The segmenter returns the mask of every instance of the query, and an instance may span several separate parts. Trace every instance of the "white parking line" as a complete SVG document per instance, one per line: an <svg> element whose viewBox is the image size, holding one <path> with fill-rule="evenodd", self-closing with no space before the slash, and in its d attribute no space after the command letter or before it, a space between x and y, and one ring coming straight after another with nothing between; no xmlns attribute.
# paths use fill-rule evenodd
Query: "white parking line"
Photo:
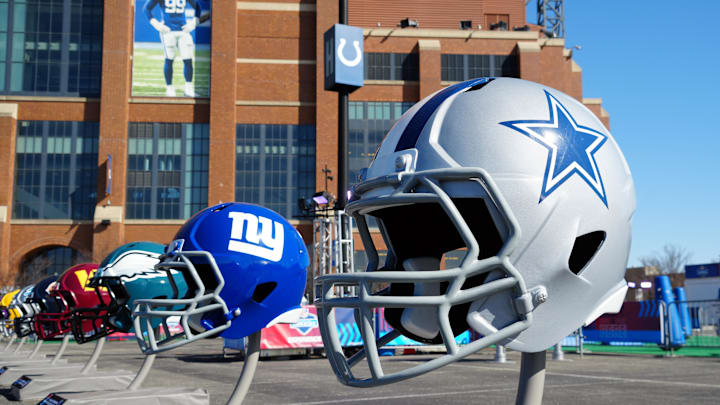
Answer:
<svg viewBox="0 0 720 405"><path fill-rule="evenodd" d="M637 379L620 377L600 376L567 373L549 372L546 371L546 376L556 376L602 380L618 382L639 383L683 386L705 388L712 388L720 390L720 386L713 384L707 384L687 382L660 380ZM505 371L509 371L519 373L519 369L511 369L498 367L496 368L491 367L475 366L460 364L450 364L449 367L455 367L496 371L500 370Z"/></svg>
<svg viewBox="0 0 720 405"><path fill-rule="evenodd" d="M294 403L288 405L316 405L340 403L354 402L383 401L395 399L418 398L443 396L460 395L495 392L510 391L514 391L518 388L515 386L504 388L474 390L438 392L417 394L410 394L390 396L360 397L341 399L337 399L322 401L304 402ZM579 386L598 385L595 383L581 383L577 384L549 385L545 388L562 387L574 387Z"/></svg>

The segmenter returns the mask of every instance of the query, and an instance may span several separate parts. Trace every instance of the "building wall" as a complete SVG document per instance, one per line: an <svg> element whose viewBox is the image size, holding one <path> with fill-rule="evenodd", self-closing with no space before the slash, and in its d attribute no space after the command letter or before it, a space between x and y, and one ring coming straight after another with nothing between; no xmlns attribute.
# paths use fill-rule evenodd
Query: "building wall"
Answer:
<svg viewBox="0 0 720 405"><path fill-rule="evenodd" d="M315 125L316 146L315 183L319 190L325 183L324 165L337 174L337 93L324 90L323 33L338 21L338 1L272 0L261 2L231 1L213 2L210 99L197 99L132 97L131 92L133 22L134 2L105 2L103 22L102 77L101 92L97 98L0 95L0 174L0 210L0 282L10 282L28 254L50 245L70 246L98 262L110 251L122 243L138 240L168 242L184 220L130 220L125 218L128 144L128 123L136 122L210 123L208 204L234 200L235 190L235 124L276 124ZM540 82L561 90L584 102L608 126L609 118L600 99L583 98L581 70L573 60L562 39L546 39L537 31L490 31L486 22L490 15L508 15L510 28L525 25L525 6L522 0L453 1L442 3L423 0L415 2L350 0L349 23L364 28L365 52L418 53L419 77L417 81L368 81L366 86L351 94L350 101L415 102L450 83L440 80L441 54L483 54L518 55L520 77ZM12 220L15 145L17 122L23 120L99 121L100 131L98 150L98 199L94 218L84 221L62 220ZM312 240L311 227L307 221L294 220L308 243ZM110 194L106 194L107 155L112 155L112 178ZM405 17L419 20L419 27L402 29L396 26ZM459 20L473 20L473 30L459 30ZM327 188L333 192L338 187L330 180Z"/></svg>

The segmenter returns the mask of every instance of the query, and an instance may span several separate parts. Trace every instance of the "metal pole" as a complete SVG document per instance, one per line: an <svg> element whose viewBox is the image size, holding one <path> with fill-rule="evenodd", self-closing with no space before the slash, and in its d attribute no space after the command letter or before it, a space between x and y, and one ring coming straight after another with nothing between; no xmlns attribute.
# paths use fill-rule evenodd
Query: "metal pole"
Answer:
<svg viewBox="0 0 720 405"><path fill-rule="evenodd" d="M497 344L496 347L496 351L495 355L494 362L499 363L507 363L506 353L504 345L501 345Z"/></svg>
<svg viewBox="0 0 720 405"><path fill-rule="evenodd" d="M28 359L32 359L39 351L42 345L42 341L38 339L37 339L35 344L35 348L34 349L29 356Z"/></svg>
<svg viewBox="0 0 720 405"><path fill-rule="evenodd" d="M144 381L149 373L153 364L156 354L147 355L141 367L133 380L128 387L127 390L134 391L138 389Z"/></svg>
<svg viewBox="0 0 720 405"><path fill-rule="evenodd" d="M556 361L565 361L564 354L561 343L557 343L554 347L552 360Z"/></svg>
<svg viewBox="0 0 720 405"><path fill-rule="evenodd" d="M544 351L532 353L522 353L521 362L521 368L516 401L516 405L541 405L543 396L545 376L546 353Z"/></svg>
<svg viewBox="0 0 720 405"><path fill-rule="evenodd" d="M228 400L227 405L240 405L243 401L248 391L254 376L260 354L261 330L260 330L248 336L248 343L245 356L244 363L241 373L233 392Z"/></svg>
<svg viewBox="0 0 720 405"><path fill-rule="evenodd" d="M83 368L80 372L81 375L86 375L90 371L97 361L101 353L106 340L106 338L104 337L97 341L93 352L91 356L88 360Z"/></svg>
<svg viewBox="0 0 720 405"><path fill-rule="evenodd" d="M348 199L346 194L348 186L347 168L348 138L348 107L349 93L347 89L341 88L338 94L338 158L337 197L336 208L343 210ZM348 20L347 7L347 0L339 0L339 24L347 24Z"/></svg>
<svg viewBox="0 0 720 405"><path fill-rule="evenodd" d="M27 339L27 335L20 340L19 344L15 349L13 352L17 354Z"/></svg>
<svg viewBox="0 0 720 405"><path fill-rule="evenodd" d="M66 334L63 339L63 340L54 357L50 364L52 365L56 364L63 355L66 348L69 342L70 336L69 334Z"/></svg>
<svg viewBox="0 0 720 405"><path fill-rule="evenodd" d="M584 345L584 338L582 328L581 326L578 330L578 337L579 345L578 343L580 358L583 358L584 352L584 348L583 343Z"/></svg>
<svg viewBox="0 0 720 405"><path fill-rule="evenodd" d="M14 342L14 337L10 336L8 342L3 351L8 351L10 347L11 347Z"/></svg>

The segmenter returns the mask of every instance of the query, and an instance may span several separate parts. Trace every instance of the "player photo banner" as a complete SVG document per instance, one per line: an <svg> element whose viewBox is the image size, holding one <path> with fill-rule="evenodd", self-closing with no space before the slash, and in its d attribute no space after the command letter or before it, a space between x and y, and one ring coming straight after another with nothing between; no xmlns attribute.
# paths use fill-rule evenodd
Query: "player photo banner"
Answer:
<svg viewBox="0 0 720 405"><path fill-rule="evenodd" d="M135 0L135 14L132 83L132 95L136 97L209 97L211 0Z"/></svg>

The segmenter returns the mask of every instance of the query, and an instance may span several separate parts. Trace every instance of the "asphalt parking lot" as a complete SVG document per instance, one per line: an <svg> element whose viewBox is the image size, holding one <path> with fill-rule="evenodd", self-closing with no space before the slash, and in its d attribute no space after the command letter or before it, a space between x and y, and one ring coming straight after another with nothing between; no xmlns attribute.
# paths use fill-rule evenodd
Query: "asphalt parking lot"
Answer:
<svg viewBox="0 0 720 405"><path fill-rule="evenodd" d="M509 352L507 358L515 363L499 364L491 362L495 351L487 350L461 361L417 378L392 385L366 389L345 387L336 380L325 358L262 360L246 400L245 404L365 404L369 403L400 404L514 404L519 368L519 353ZM552 361L548 351L548 358L544 404L720 404L720 358L667 358L643 355L589 354L581 358L574 354L566 354L564 362ZM221 340L209 340L196 343L159 355L144 387L202 387L209 391L212 404L225 404L244 362L238 357L223 358ZM101 370L116 369L137 370L143 359L136 344L131 342L108 342L98 365ZM406 367L436 356L417 354L383 358L384 366L391 370ZM79 345L71 344L65 355L70 362L83 362L91 352L93 344ZM51 353L57 348L57 344L45 344L41 352ZM0 403L14 403L5 398L0 397ZM22 403L34 404L36 400Z"/></svg>

